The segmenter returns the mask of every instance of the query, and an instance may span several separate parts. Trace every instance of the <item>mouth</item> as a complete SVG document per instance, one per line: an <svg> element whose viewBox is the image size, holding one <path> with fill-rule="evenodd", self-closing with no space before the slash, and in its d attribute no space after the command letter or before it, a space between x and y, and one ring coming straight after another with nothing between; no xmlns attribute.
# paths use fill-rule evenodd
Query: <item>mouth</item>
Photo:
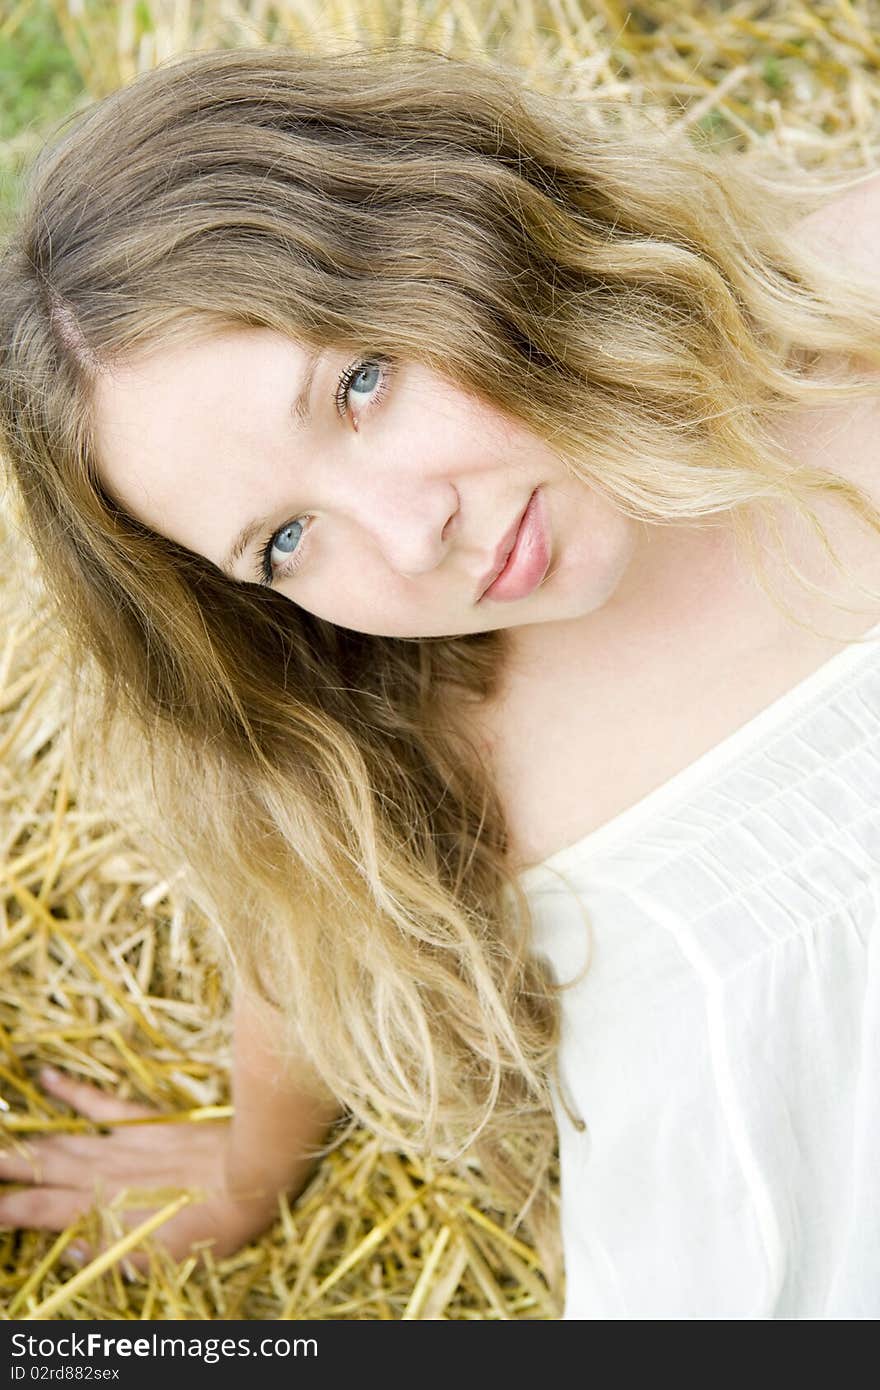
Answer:
<svg viewBox="0 0 880 1390"><path fill-rule="evenodd" d="M550 562L550 547L547 536L547 526L540 486L532 494L521 516L499 544L492 567L482 581L478 604L487 599L504 602L517 600L526 597L538 587L546 575Z"/></svg>

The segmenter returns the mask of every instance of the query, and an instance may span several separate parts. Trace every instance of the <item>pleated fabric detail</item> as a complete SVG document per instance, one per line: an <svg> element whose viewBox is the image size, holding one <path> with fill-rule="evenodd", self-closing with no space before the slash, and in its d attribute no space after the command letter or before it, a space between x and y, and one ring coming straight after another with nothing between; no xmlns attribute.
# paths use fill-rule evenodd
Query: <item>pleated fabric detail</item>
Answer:
<svg viewBox="0 0 880 1390"><path fill-rule="evenodd" d="M562 992L561 1084L587 1128L574 1127L558 1095L567 1318L876 1318L880 1311L880 642L847 648L696 762L612 822L521 875L535 923L535 947L548 959L558 982L573 980L590 959L584 978Z"/></svg>

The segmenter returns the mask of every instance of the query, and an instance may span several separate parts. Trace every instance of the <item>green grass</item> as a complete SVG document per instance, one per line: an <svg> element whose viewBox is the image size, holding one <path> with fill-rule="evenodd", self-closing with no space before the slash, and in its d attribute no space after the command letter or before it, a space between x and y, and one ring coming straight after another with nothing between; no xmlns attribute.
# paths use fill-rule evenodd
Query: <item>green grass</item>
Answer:
<svg viewBox="0 0 880 1390"><path fill-rule="evenodd" d="M24 162L40 143L41 135L69 112L84 91L82 79L65 45L48 0L34 0L25 16L8 35L3 36L0 22L0 231L14 206L17 177Z"/></svg>
<svg viewBox="0 0 880 1390"><path fill-rule="evenodd" d="M83 90L83 83L63 40L50 5L43 0L38 0L8 38L0 38L0 141L7 141L23 130L30 128L42 129L66 113Z"/></svg>

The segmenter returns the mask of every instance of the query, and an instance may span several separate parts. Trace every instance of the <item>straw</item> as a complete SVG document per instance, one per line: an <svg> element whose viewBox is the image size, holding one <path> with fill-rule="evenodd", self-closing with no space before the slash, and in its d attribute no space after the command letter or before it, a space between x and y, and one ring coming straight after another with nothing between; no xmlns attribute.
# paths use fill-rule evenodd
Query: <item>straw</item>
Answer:
<svg viewBox="0 0 880 1390"><path fill-rule="evenodd" d="M229 1118L229 1007L200 912L177 882L149 863L134 832L86 802L65 738L67 695L47 608L29 550L18 535L11 494L0 507L0 1143L15 1145L22 1136L106 1134L137 1124L200 1124ZM593 98L615 97L633 111L651 102L671 126L699 132L725 150L772 144L784 161L831 165L843 176L877 160L880 52L874 0L792 0L791 4L707 6L700 0L645 0L635 9L599 0L206 0L196 7L185 0L51 0L51 9L82 83L81 105L178 52L266 41L293 43L308 53L390 38L522 69L537 90L581 98L587 120ZM206 1243L178 1263L162 1247L160 1227L194 1195L177 1196L129 1232L120 1228L132 1191L93 1207L66 1230L0 1231L0 1298L8 1318L109 1319L549 1319L559 1314L528 1236L474 1168L456 1176L406 1153L389 1153L369 1133L357 1132L324 1158L297 1200L279 1199L278 1217L258 1239L225 1256ZM97 1124L70 1113L41 1092L36 1077L46 1063L115 1094L156 1105L156 1116ZM12 182L42 136L32 121L0 145L0 178ZM0 41L15 40L38 7L14 0L0 20ZM103 1252L70 1278L61 1273L62 1258L74 1237ZM140 1245L147 1267L123 1277L127 1254Z"/></svg>
<svg viewBox="0 0 880 1390"><path fill-rule="evenodd" d="M24 1320L46 1319L72 1300L104 1272L111 1269L122 1257L141 1242L145 1237L165 1223L191 1199L186 1195L182 1195L169 1203L137 1226L110 1248L99 1255L59 1289L25 1316Z"/></svg>

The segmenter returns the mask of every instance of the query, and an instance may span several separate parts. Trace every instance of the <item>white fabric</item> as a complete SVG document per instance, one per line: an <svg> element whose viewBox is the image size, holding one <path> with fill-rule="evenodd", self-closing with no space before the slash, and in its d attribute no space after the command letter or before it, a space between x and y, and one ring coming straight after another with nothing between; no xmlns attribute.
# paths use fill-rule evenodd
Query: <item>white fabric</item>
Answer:
<svg viewBox="0 0 880 1390"><path fill-rule="evenodd" d="M562 1089L587 1126L577 1130L558 1095L567 1319L872 1319L880 1316L880 624L866 644L847 647L702 757L598 830L521 875L536 925L536 945L560 981L572 979L592 957L582 981L562 992Z"/></svg>

